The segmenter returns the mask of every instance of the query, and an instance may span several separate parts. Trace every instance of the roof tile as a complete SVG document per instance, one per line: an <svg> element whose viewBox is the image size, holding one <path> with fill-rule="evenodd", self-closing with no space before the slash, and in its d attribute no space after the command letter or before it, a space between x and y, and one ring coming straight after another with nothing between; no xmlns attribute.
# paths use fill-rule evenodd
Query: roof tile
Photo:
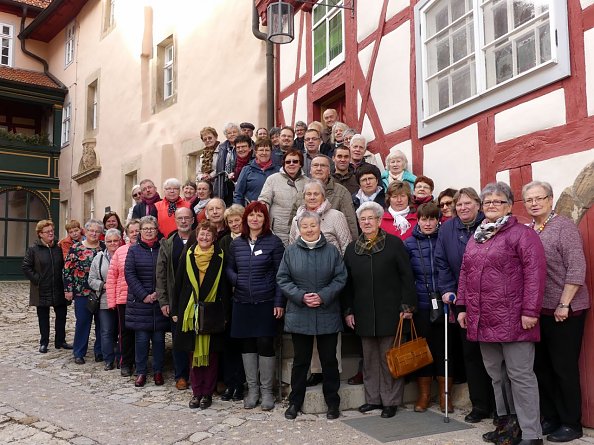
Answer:
<svg viewBox="0 0 594 445"><path fill-rule="evenodd" d="M14 0L15 2L33 6L44 9L48 7L52 0Z"/></svg>
<svg viewBox="0 0 594 445"><path fill-rule="evenodd" d="M52 79L42 72L31 71L23 69L0 66L0 79L23 83L53 88L60 88Z"/></svg>

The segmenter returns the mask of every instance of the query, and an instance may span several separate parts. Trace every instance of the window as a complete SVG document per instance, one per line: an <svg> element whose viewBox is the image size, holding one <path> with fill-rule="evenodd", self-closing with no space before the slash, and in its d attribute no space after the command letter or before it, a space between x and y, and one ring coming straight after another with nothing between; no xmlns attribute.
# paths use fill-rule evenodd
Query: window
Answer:
<svg viewBox="0 0 594 445"><path fill-rule="evenodd" d="M154 66L156 71L156 79L154 97L154 105L153 112L158 112L176 103L177 95L177 72L178 58L176 52L176 47L173 36L171 35L160 43L156 48L157 58Z"/></svg>
<svg viewBox="0 0 594 445"><path fill-rule="evenodd" d="M174 84L173 83L173 74L174 48L172 44L165 47L164 52L163 79L164 82L163 89L164 94L162 98L167 99L173 95Z"/></svg>
<svg viewBox="0 0 594 445"><path fill-rule="evenodd" d="M95 211L94 204L95 206L94 197L94 190L90 190L83 193L83 219L86 220L91 219L95 217Z"/></svg>
<svg viewBox="0 0 594 445"><path fill-rule="evenodd" d="M65 33L66 42L65 43L65 66L70 65L74 59L75 32L75 23L73 23L67 27Z"/></svg>
<svg viewBox="0 0 594 445"><path fill-rule="evenodd" d="M417 45L417 85L419 108L419 134L424 136L499 104L551 83L570 74L566 2L556 2L552 0L426 0L418 3L415 9L416 28L421 44Z"/></svg>
<svg viewBox="0 0 594 445"><path fill-rule="evenodd" d="M334 6L343 6L343 0L322 0L313 7L312 16L313 67L313 80L316 80L330 71L344 61L344 29L343 10Z"/></svg>
<svg viewBox="0 0 594 445"><path fill-rule="evenodd" d="M98 106L99 108L98 99L98 79L89 84L87 91L87 132L94 132L98 127Z"/></svg>
<svg viewBox="0 0 594 445"><path fill-rule="evenodd" d="M13 37L13 26L5 24L0 24L0 31L1 29L0 37L1 41L0 58L0 65L5 66L12 66Z"/></svg>
<svg viewBox="0 0 594 445"><path fill-rule="evenodd" d="M62 132L61 145L64 146L69 143L70 130L71 120L71 104L67 104L63 109L62 122Z"/></svg>
<svg viewBox="0 0 594 445"><path fill-rule="evenodd" d="M110 30L115 24L115 10L116 0L105 0L104 16L103 21L103 31L105 32Z"/></svg>

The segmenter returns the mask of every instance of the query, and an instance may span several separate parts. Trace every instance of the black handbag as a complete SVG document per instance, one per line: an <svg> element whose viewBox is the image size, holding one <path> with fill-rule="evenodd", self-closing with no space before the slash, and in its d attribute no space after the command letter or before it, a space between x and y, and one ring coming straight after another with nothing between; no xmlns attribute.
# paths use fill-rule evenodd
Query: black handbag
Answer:
<svg viewBox="0 0 594 445"><path fill-rule="evenodd" d="M421 264L423 271L425 285L430 301L431 306L430 310L430 314L429 318L431 323L443 323L445 319L444 310L444 304L442 300L441 295L437 292L430 290L429 286L425 267L422 253L420 243L418 239L416 240L418 247Z"/></svg>
<svg viewBox="0 0 594 445"><path fill-rule="evenodd" d="M221 300L216 300L213 302L208 302L200 301L197 303L198 319L198 323L196 327L196 333L200 335L218 334L224 332L225 328L225 309Z"/></svg>
<svg viewBox="0 0 594 445"><path fill-rule="evenodd" d="M101 255L99 266L99 275L102 282L98 291L91 290L91 291L88 297L86 307L88 311L92 313L96 313L100 306L100 300L104 285L103 278L101 273L101 269L103 260L103 255Z"/></svg>

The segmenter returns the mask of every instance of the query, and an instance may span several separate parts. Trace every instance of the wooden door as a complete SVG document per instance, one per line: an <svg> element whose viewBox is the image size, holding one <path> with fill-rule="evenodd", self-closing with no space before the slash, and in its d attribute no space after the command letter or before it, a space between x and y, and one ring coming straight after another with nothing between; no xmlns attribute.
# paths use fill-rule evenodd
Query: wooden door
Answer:
<svg viewBox="0 0 594 445"><path fill-rule="evenodd" d="M582 397L582 424L587 427L594 428L594 309L592 308L587 312L580 361L580 370ZM584 242L584 247L587 265L586 268L586 282L590 296L591 308L594 304L594 206L586 212L579 224L579 229Z"/></svg>

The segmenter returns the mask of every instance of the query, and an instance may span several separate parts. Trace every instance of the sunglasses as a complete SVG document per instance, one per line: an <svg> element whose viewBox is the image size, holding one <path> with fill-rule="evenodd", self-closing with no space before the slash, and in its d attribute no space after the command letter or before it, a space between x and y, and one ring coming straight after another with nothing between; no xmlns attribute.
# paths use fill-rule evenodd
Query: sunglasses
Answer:
<svg viewBox="0 0 594 445"><path fill-rule="evenodd" d="M291 160L285 160L284 164L299 164L300 162L301 161L297 159L293 159Z"/></svg>
<svg viewBox="0 0 594 445"><path fill-rule="evenodd" d="M131 196L136 197L140 197L141 195L141 193L135 193Z"/></svg>
<svg viewBox="0 0 594 445"><path fill-rule="evenodd" d="M453 201L444 201L439 204L440 207L450 207L453 203Z"/></svg>

